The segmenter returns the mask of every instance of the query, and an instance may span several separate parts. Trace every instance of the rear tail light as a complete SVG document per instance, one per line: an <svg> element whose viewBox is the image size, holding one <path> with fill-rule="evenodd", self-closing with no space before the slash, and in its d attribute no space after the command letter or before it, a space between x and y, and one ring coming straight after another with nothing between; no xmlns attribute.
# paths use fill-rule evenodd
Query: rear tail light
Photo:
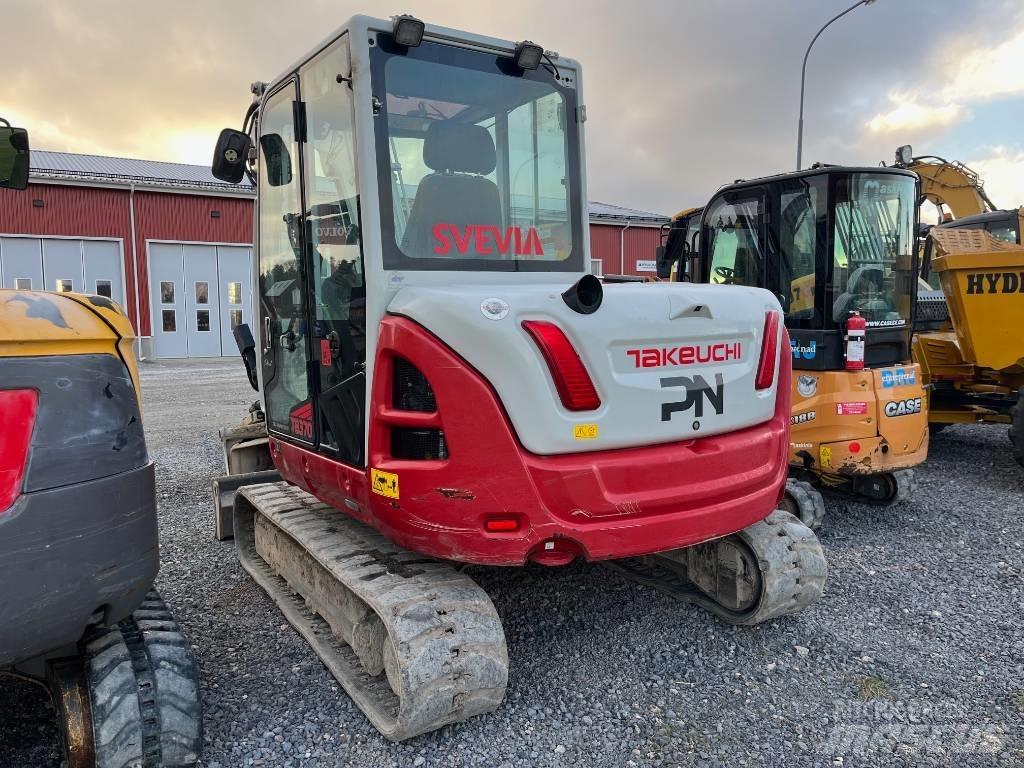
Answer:
<svg viewBox="0 0 1024 768"><path fill-rule="evenodd" d="M762 390L770 388L775 378L779 353L779 313L772 311L767 311L765 317L763 337L755 383L755 389Z"/></svg>
<svg viewBox="0 0 1024 768"><path fill-rule="evenodd" d="M545 321L524 321L521 326L529 333L540 350L547 364L563 406L570 411L589 411L597 409L601 404L593 383L580 357L562 330L555 324Z"/></svg>
<svg viewBox="0 0 1024 768"><path fill-rule="evenodd" d="M37 407L38 396L35 390L1 390L0 395L0 512L7 510L14 502L20 494L29 451Z"/></svg>

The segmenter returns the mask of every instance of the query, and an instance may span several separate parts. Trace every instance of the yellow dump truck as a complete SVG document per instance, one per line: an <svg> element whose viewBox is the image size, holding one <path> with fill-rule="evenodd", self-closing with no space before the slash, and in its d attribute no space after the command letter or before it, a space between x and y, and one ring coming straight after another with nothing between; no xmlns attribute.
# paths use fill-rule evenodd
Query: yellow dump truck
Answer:
<svg viewBox="0 0 1024 768"><path fill-rule="evenodd" d="M931 271L938 276L944 300L923 298L919 306L919 326L932 326L927 330L918 330L914 340L914 359L921 367L925 382L931 385L929 418L934 430L956 423L990 422L1007 424L1016 460L1024 466L1024 408L1020 405L1024 388L1024 254L1024 248L993 236L990 232L978 229L935 227L929 235L928 251Z"/></svg>
<svg viewBox="0 0 1024 768"><path fill-rule="evenodd" d="M921 199L937 206L943 223L932 228L922 243L922 278L936 291L918 291L913 352L930 393L929 423L933 433L955 423L1008 423L1015 459L1024 466L1024 406L1020 405L1024 384L1024 249L1021 238L1024 227L1024 208L999 210L986 193L980 176L963 163L929 155L915 157L909 144L896 150L896 167L914 171L921 181Z"/></svg>

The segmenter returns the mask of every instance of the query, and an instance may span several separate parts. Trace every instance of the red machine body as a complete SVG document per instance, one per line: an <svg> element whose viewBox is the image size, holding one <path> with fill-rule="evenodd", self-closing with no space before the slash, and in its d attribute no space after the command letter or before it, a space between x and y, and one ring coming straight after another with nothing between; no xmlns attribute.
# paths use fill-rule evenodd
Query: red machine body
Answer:
<svg viewBox="0 0 1024 768"><path fill-rule="evenodd" d="M375 528L402 547L431 556L466 563L513 566L532 561L552 565L566 564L579 556L592 560L623 558L684 547L739 531L767 516L782 496L788 468L790 387L779 386L773 417L763 423L727 434L643 447L549 456L531 454L522 447L494 390L479 373L427 330L405 317L387 316L381 321L369 410L370 432L367 470L353 467L272 436L271 453L283 478ZM410 362L426 377L436 397L436 412L399 411L392 406L393 366L396 357ZM448 458L432 460L399 460L391 457L391 428L416 427L443 430ZM791 371L788 335L782 332L777 351L779 380L789 382Z"/></svg>

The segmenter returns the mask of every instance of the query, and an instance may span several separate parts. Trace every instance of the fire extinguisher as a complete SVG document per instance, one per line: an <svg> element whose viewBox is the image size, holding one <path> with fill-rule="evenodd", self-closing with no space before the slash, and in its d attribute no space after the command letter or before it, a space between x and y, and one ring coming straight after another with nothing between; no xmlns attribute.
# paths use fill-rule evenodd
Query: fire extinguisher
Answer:
<svg viewBox="0 0 1024 768"><path fill-rule="evenodd" d="M866 321L858 311L853 311L846 321L846 332L845 343L846 355L845 366L846 370L863 370L865 366L865 349Z"/></svg>

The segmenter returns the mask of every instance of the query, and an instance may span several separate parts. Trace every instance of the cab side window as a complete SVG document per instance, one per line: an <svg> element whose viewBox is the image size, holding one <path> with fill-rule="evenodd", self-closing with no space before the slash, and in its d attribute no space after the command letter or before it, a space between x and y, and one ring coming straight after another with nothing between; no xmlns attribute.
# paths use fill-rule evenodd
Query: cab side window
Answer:
<svg viewBox="0 0 1024 768"><path fill-rule="evenodd" d="M764 263L761 234L762 204L758 197L729 203L724 200L716 201L704 219L705 223L703 238L708 245L706 252L710 258L710 282L714 284L736 284L756 287L761 284Z"/></svg>
<svg viewBox="0 0 1024 768"><path fill-rule="evenodd" d="M787 320L811 320L815 314L816 268L816 255L818 244L818 208L823 207L825 190L810 180L804 180L800 182L801 188L781 193L778 235L778 292L783 304Z"/></svg>

